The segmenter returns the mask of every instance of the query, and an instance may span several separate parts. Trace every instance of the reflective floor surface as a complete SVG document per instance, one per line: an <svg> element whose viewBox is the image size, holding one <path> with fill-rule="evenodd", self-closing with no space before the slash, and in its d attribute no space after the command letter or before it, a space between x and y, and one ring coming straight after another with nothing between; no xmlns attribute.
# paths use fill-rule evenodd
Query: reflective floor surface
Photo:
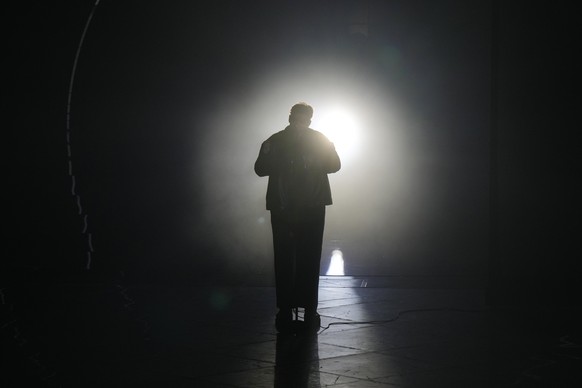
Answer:
<svg viewBox="0 0 582 388"><path fill-rule="evenodd" d="M485 290L467 281L443 285L437 281L364 277L321 277L319 313L322 317L322 327L316 335L278 335L274 328L274 289L270 287L235 286L135 285L130 287L119 284L83 285L68 284L50 285L32 284L3 288L1 293L2 311L2 387L254 387L334 387L338 388L411 387L572 387L582 382L579 321L569 312L547 313L525 309L491 309L486 305Z"/></svg>

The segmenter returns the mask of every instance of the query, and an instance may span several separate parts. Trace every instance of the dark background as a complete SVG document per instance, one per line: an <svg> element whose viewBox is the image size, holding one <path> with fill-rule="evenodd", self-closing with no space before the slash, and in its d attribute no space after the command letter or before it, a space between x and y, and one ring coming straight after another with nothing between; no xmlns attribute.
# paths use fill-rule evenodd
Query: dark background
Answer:
<svg viewBox="0 0 582 388"><path fill-rule="evenodd" d="M8 240L0 268L5 282L110 280L121 276L130 282L198 282L243 281L249 284L271 282L270 231L263 201L266 182L253 175L252 166L262 140L285 126L288 108L305 94L318 113L318 102L350 90L347 105L361 112L368 136L358 159L331 178L335 204L329 209L323 264L334 247L343 249L348 275L475 277L488 287L493 304L574 305L580 290L579 189L577 126L577 75L573 11L566 6L486 2L421 1L211 2L99 2L77 2L21 6L5 17L14 23L5 33L8 70L2 103L8 167ZM94 10L79 56L68 105L73 65L86 22Z"/></svg>

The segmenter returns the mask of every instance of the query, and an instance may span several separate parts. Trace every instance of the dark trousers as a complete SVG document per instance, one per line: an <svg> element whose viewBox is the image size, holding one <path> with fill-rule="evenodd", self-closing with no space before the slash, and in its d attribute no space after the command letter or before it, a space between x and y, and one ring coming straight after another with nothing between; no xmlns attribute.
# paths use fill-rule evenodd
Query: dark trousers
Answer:
<svg viewBox="0 0 582 388"><path fill-rule="evenodd" d="M299 307L313 310L317 309L318 297L319 276L325 216L325 206L321 206L291 211L271 211L271 222L273 234L275 274L277 305L280 309Z"/></svg>

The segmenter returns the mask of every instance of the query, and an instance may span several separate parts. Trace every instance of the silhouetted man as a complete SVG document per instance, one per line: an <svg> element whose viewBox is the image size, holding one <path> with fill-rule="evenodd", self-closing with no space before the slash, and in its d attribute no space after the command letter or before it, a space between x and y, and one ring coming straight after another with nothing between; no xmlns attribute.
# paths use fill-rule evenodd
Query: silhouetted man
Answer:
<svg viewBox="0 0 582 388"><path fill-rule="evenodd" d="M333 144L321 133L309 128L314 109L306 103L298 103L291 108L289 119L290 125L283 130L273 135L262 144L255 166L255 172L260 176L269 176L266 200L267 209L271 211L271 221L273 237L277 306L279 310L276 317L276 327L279 332L285 332L290 330L293 318L292 309L298 307L305 308L305 323L310 329L317 330L320 326L320 318L317 312L319 276L325 215L325 206L332 204L331 192L327 174L337 172L342 165Z"/></svg>

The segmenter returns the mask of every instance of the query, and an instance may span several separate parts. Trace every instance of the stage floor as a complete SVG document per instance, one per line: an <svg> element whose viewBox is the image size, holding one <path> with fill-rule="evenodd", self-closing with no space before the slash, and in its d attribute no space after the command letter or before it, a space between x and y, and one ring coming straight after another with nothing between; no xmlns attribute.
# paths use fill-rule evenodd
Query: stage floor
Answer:
<svg viewBox="0 0 582 388"><path fill-rule="evenodd" d="M399 387L571 387L582 382L579 322L567 311L559 314L521 309L493 309L487 306L484 289L462 282L455 287L428 279L411 282L403 278L345 277L321 277L319 310L323 326L316 335L277 335L274 327L275 305L275 288L219 284L198 286L179 284L76 284L63 282L58 284L29 283L2 288L2 386L93 387L334 387L338 388Z"/></svg>

